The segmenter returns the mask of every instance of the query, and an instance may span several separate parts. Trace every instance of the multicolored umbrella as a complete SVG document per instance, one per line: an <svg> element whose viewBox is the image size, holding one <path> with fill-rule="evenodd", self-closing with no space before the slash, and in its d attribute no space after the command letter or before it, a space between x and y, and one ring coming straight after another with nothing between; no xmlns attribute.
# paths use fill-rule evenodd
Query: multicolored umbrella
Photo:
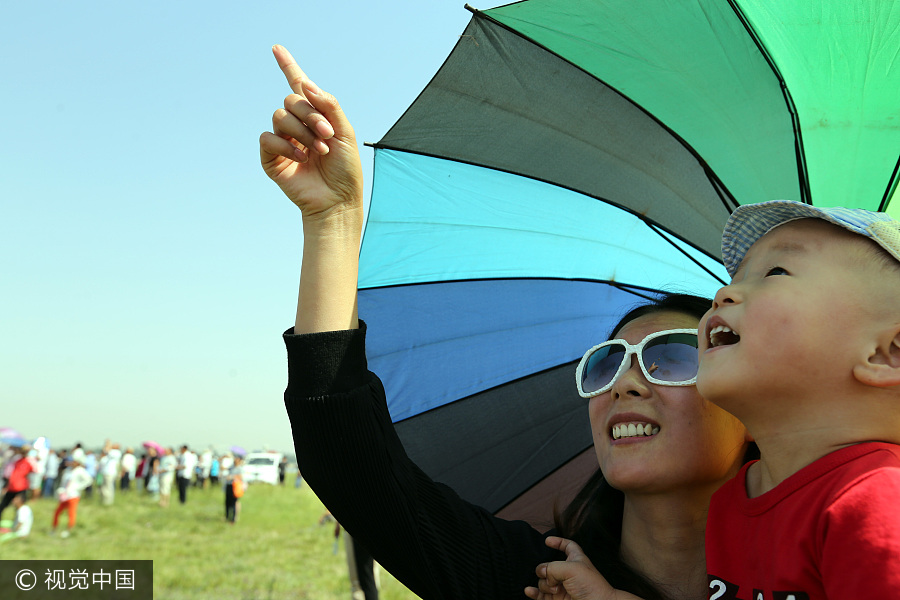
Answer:
<svg viewBox="0 0 900 600"><path fill-rule="evenodd" d="M15 447L19 447L25 444L27 440L22 435L19 431L9 427L0 427L0 443Z"/></svg>
<svg viewBox="0 0 900 600"><path fill-rule="evenodd" d="M886 210L900 217L900 202L895 201L900 161L900 10L880 0L750 2L713 0L636 3L624 0L526 0L475 14L448 59L417 99L375 147L375 172L371 203L361 251L360 315L368 324L369 367L384 379L393 419L410 455L433 477L454 487L462 496L506 516L523 516L514 507L531 504L547 522L553 502L541 492L532 503L528 492L537 484L567 495L595 468L585 404L574 390L574 363L639 296L665 289L711 295L728 278L719 260L720 235L728 215L740 204L779 199ZM578 474L559 470L576 463Z"/></svg>

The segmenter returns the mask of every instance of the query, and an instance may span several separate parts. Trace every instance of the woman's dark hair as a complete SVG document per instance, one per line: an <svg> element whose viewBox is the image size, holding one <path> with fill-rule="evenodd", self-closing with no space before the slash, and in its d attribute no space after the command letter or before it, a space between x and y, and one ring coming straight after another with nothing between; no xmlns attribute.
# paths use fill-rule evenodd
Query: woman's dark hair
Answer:
<svg viewBox="0 0 900 600"><path fill-rule="evenodd" d="M555 513L555 524L558 534L576 541L607 580L613 587L635 594L645 600L666 600L666 595L645 577L625 563L620 555L624 493L610 486L598 468L564 511ZM711 306L711 299L685 294L666 294L634 308L624 315L612 330L608 338L612 340L626 324L641 317L662 312L677 312L695 317L699 320ZM755 444L751 443L745 454L744 462L758 458L759 454Z"/></svg>

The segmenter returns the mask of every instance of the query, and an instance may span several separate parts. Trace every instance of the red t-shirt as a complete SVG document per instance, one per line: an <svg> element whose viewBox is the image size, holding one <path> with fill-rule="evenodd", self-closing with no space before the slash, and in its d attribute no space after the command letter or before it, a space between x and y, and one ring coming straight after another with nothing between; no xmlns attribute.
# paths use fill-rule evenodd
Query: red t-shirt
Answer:
<svg viewBox="0 0 900 600"><path fill-rule="evenodd" d="M29 459L22 457L14 464L13 471L9 479L8 490L11 492L18 492L26 490L29 488L28 480L27 476L35 469Z"/></svg>
<svg viewBox="0 0 900 600"><path fill-rule="evenodd" d="M770 491L755 498L749 498L746 489L746 466L712 496L706 531L706 554L711 600L802 600L900 597L900 445L873 442L854 445L828 454L794 474Z"/></svg>

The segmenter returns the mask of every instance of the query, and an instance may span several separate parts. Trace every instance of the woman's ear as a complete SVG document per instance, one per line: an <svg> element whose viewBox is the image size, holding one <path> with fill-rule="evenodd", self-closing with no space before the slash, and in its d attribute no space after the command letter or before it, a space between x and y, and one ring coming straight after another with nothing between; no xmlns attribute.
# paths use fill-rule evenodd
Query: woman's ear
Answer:
<svg viewBox="0 0 900 600"><path fill-rule="evenodd" d="M855 378L860 382L866 385L882 388L900 386L900 327L895 327L891 331L886 333L879 341L874 351L867 359L854 367L853 372Z"/></svg>

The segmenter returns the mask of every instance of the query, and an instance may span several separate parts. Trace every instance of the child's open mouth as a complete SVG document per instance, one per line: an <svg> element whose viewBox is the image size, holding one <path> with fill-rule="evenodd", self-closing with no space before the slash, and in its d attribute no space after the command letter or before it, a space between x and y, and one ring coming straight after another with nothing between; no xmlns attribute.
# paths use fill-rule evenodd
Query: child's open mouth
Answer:
<svg viewBox="0 0 900 600"><path fill-rule="evenodd" d="M741 340L739 334L726 325L719 325L712 328L709 333L709 347L713 348L721 346L732 345L737 343Z"/></svg>

